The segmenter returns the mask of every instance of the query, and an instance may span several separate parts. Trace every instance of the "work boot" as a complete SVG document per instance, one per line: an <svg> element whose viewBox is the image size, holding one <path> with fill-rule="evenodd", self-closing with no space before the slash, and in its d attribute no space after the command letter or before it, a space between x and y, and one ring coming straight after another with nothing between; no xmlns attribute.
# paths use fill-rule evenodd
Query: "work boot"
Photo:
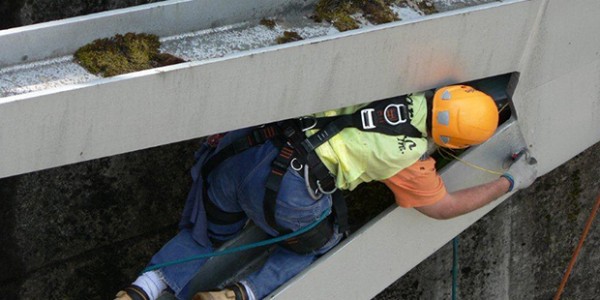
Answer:
<svg viewBox="0 0 600 300"><path fill-rule="evenodd" d="M131 285L118 292L115 297L115 300L149 300L149 298L145 291L141 288L137 286L133 285Z"/></svg>
<svg viewBox="0 0 600 300"><path fill-rule="evenodd" d="M248 300L248 296L245 289L243 285L237 282L234 286L229 286L219 291L211 291L199 292L195 294L192 300Z"/></svg>

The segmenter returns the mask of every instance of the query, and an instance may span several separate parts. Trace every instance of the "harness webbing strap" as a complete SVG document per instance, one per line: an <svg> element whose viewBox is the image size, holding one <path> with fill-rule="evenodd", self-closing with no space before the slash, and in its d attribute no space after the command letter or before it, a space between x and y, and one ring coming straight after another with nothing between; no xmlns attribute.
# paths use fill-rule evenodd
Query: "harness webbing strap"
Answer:
<svg viewBox="0 0 600 300"><path fill-rule="evenodd" d="M203 197L204 207L206 211L208 220L212 223L223 225L233 224L243 220L247 215L243 212L231 212L223 211L213 203L208 194L209 185L207 179L211 171L227 159L250 148L263 143L280 135L279 128L274 124L270 124L254 129L252 133L245 137L237 140L222 149L210 158L204 165L201 170L203 185Z"/></svg>
<svg viewBox="0 0 600 300"><path fill-rule="evenodd" d="M222 149L211 157L202 168L202 176L205 180L210 172L217 166L227 159L250 148L263 143L281 134L279 127L275 124L269 124L262 127L256 128L246 137L237 140Z"/></svg>
<svg viewBox="0 0 600 300"><path fill-rule="evenodd" d="M338 190L332 195L333 210L333 214L334 212L339 228L339 232L340 232L347 236L349 232L348 210L346 200L344 196L342 191Z"/></svg>
<svg viewBox="0 0 600 300"><path fill-rule="evenodd" d="M208 196L207 188L203 188L203 200L204 206L208 220L212 223L220 225L227 225L236 223L244 219L246 216L245 212L227 212L222 210L214 204L212 200Z"/></svg>
<svg viewBox="0 0 600 300"><path fill-rule="evenodd" d="M314 151L318 147L326 142L332 137L346 128L351 127L367 132L375 132L390 135L405 135L411 137L423 137L422 133L410 123L410 113L408 109L409 102L405 96L401 96L374 102L352 114L332 117L315 118L315 124L314 128L321 128L318 132L305 139L301 144L306 152Z"/></svg>
<svg viewBox="0 0 600 300"><path fill-rule="evenodd" d="M307 148L303 144L307 139L304 133L300 127L300 123L295 120L286 120L281 124L285 136L296 151L297 155L296 157L301 164L309 167L310 172L315 178L317 183L322 191L334 191L336 187L335 184L335 178L321 161L314 149Z"/></svg>
<svg viewBox="0 0 600 300"><path fill-rule="evenodd" d="M204 182L205 207L211 221L221 224L233 224L246 216L243 212L231 213L220 210L208 197L207 191L208 187L207 179L210 172L227 159L250 148L270 140L281 150L271 164L271 170L265 182L265 195L263 205L265 220L270 227L282 235L291 231L277 224L275 216L277 198L281 183L291 163L295 159L302 168L307 168L310 178L306 178L307 182L317 185L311 188L311 194L315 189L324 194L332 193L333 213L330 217L314 230L284 244L298 253L307 252L320 248L328 241L333 231L333 224L335 219L341 232L346 233L348 229L347 207L342 192L336 190L336 180L316 153L315 149L346 128L352 127L362 131L419 138L424 135L410 123L412 113L409 108L412 99L402 96L374 102L352 114L332 117L316 118L307 117L287 120L257 128L248 135L223 148L209 159L201 170ZM319 129L316 133L307 138L304 131L312 128Z"/></svg>
<svg viewBox="0 0 600 300"><path fill-rule="evenodd" d="M276 203L277 197L282 180L292 159L294 158L294 149L287 145L284 145L281 149L277 157L273 161L271 165L271 172L267 177L267 181L265 185L265 196L263 204L265 219L268 225L281 234L291 231L282 227L276 223L275 215Z"/></svg>

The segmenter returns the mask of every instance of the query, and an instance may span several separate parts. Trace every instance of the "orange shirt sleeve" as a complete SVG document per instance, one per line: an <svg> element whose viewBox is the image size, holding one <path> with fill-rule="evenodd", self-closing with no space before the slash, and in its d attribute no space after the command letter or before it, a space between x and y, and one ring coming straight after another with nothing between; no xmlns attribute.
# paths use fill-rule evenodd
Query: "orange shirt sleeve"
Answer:
<svg viewBox="0 0 600 300"><path fill-rule="evenodd" d="M445 186L442 179L437 172L435 168L435 160L430 157L425 160L420 160L409 167L402 170L395 175L382 181L394 193L397 204L402 207L417 207L431 205L442 199L447 193Z"/></svg>

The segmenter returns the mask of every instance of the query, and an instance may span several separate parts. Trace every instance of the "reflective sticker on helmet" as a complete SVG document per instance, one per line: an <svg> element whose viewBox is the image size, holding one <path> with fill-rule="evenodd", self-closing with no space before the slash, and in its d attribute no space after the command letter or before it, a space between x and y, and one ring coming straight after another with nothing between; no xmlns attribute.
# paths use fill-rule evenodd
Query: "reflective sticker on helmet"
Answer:
<svg viewBox="0 0 600 300"><path fill-rule="evenodd" d="M442 142L446 144L449 143L450 139L449 137L445 136L440 136L440 138L442 141Z"/></svg>
<svg viewBox="0 0 600 300"><path fill-rule="evenodd" d="M449 112L447 111L440 111L442 112L438 112L437 116L437 120L438 124L445 125L449 125Z"/></svg>
<svg viewBox="0 0 600 300"><path fill-rule="evenodd" d="M449 100L451 99L451 95L449 91L447 90L445 90L442 95L441 98L443 100Z"/></svg>

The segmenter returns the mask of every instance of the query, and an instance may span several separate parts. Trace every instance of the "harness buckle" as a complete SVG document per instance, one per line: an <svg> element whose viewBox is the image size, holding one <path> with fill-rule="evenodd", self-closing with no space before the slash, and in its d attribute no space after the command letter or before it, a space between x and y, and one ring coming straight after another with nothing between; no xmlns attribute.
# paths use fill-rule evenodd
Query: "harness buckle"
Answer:
<svg viewBox="0 0 600 300"><path fill-rule="evenodd" d="M302 116L304 117L299 117L298 120L303 128L302 127L302 132L305 132L312 129L316 127L317 123L317 119L313 116ZM312 121L312 124L308 126L304 126L304 120L308 120L307 119Z"/></svg>

